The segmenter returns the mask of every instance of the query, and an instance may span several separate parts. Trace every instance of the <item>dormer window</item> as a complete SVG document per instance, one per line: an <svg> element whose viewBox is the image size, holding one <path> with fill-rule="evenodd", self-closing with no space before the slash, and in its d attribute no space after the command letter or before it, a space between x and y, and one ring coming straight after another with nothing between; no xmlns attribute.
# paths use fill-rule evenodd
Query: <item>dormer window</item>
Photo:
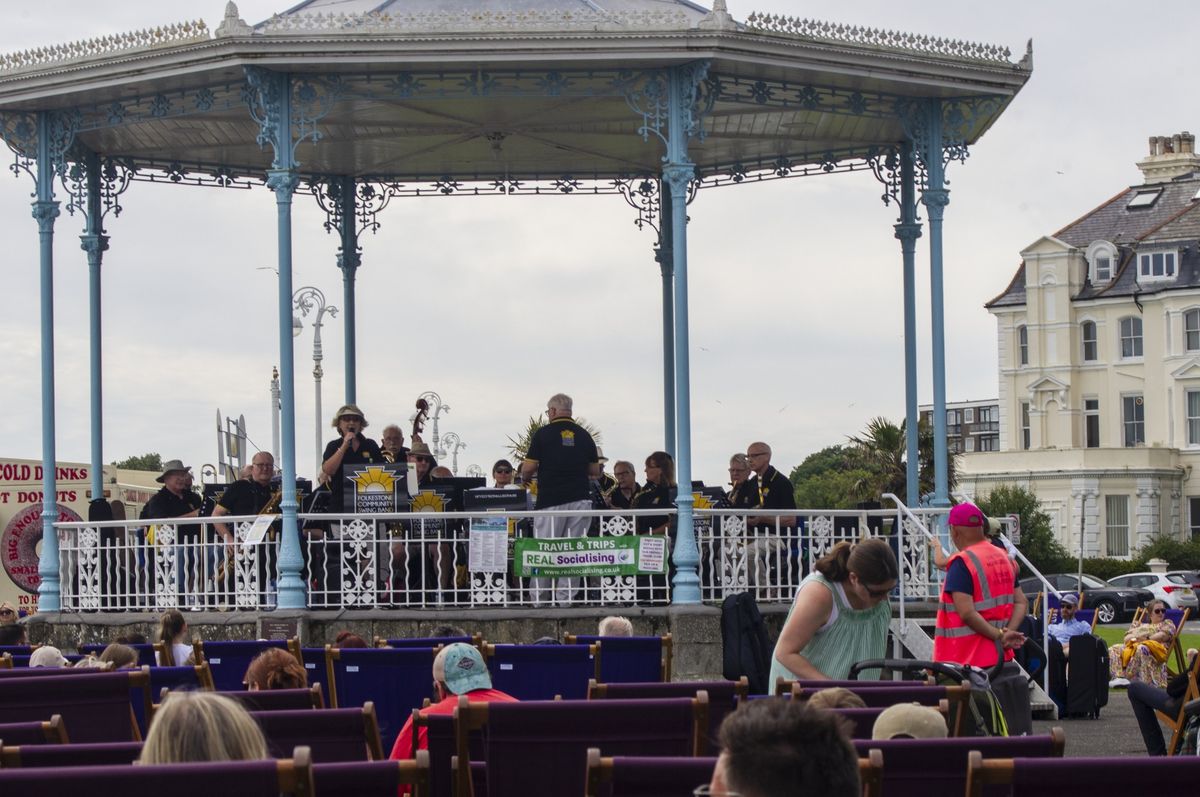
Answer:
<svg viewBox="0 0 1200 797"><path fill-rule="evenodd" d="M1111 243L1104 240L1096 240L1086 249L1086 259L1090 268L1090 279L1093 285L1102 285L1111 281L1117 260L1117 248Z"/></svg>
<svg viewBox="0 0 1200 797"><path fill-rule="evenodd" d="M1177 253L1174 249L1166 251L1146 252L1138 254L1138 273L1140 281L1174 278L1176 273Z"/></svg>
<svg viewBox="0 0 1200 797"><path fill-rule="evenodd" d="M1162 192L1162 187L1155 189L1138 191L1126 206L1127 210L1138 210L1151 208L1155 204Z"/></svg>

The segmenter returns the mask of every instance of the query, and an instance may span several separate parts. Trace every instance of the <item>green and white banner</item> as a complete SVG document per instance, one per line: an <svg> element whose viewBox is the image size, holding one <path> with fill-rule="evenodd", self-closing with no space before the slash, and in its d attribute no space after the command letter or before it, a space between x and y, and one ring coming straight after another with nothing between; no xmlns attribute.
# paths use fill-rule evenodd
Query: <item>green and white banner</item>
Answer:
<svg viewBox="0 0 1200 797"><path fill-rule="evenodd" d="M668 538L664 535L566 538L556 539L519 538L514 543L514 558L516 574L523 577L611 576L618 575L659 574L665 573Z"/></svg>

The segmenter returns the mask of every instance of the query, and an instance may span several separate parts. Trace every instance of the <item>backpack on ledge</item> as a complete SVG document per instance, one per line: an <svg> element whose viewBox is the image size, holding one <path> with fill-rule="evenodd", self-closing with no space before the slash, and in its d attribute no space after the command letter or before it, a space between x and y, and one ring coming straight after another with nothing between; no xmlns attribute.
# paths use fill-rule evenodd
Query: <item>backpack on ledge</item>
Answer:
<svg viewBox="0 0 1200 797"><path fill-rule="evenodd" d="M763 619L753 596L748 591L725 597L722 604L721 627L723 650L723 677L729 680L738 680L742 675L748 678L750 694L768 694L771 647Z"/></svg>

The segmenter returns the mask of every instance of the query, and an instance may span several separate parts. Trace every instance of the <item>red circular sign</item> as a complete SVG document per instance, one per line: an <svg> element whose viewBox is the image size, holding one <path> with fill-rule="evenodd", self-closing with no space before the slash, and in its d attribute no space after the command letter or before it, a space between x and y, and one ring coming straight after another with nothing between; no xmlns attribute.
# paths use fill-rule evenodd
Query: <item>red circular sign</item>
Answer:
<svg viewBox="0 0 1200 797"><path fill-rule="evenodd" d="M36 593L40 582L38 571L39 559L37 547L42 538L42 519L43 504L39 502L25 507L11 518L0 537L0 554L5 572L17 586L29 593ZM57 522L78 522L83 519L70 508L56 504L58 512Z"/></svg>

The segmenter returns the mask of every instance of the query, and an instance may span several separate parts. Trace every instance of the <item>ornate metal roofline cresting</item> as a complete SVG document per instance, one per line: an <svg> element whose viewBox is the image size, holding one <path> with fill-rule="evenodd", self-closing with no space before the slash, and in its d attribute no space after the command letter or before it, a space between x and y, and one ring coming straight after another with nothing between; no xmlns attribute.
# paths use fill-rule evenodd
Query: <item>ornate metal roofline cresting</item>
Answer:
<svg viewBox="0 0 1200 797"><path fill-rule="evenodd" d="M831 22L774 14L753 12L747 17L746 30L787 36L798 39L874 47L894 51L1000 64L1011 65L1012 51L1007 47L983 43ZM1026 59L1031 56L1027 50Z"/></svg>
<svg viewBox="0 0 1200 797"><path fill-rule="evenodd" d="M81 60L177 45L211 40L208 29L203 20L194 20L56 45L29 49L14 53L0 54L0 74L53 65L61 65Z"/></svg>
<svg viewBox="0 0 1200 797"><path fill-rule="evenodd" d="M695 27L683 12L675 10L635 11L608 11L579 9L571 11L535 10L486 10L451 12L423 12L399 13L374 11L347 13L276 15L255 27L255 35L369 34L452 33L493 32L497 33L554 32L679 31Z"/></svg>

